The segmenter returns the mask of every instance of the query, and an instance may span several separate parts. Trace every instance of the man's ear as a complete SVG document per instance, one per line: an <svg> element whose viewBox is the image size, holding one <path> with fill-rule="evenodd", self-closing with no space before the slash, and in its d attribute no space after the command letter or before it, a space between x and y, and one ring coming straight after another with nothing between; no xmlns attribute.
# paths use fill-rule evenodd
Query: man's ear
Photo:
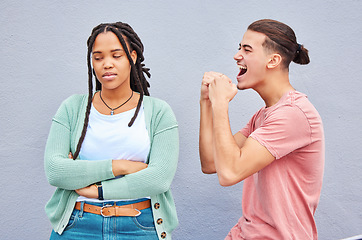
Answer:
<svg viewBox="0 0 362 240"><path fill-rule="evenodd" d="M131 53L131 57L135 65L137 58L137 53L134 49Z"/></svg>
<svg viewBox="0 0 362 240"><path fill-rule="evenodd" d="M274 68L278 67L281 63L282 62L282 58L280 54L275 53L271 55L267 64L267 68L271 69Z"/></svg>

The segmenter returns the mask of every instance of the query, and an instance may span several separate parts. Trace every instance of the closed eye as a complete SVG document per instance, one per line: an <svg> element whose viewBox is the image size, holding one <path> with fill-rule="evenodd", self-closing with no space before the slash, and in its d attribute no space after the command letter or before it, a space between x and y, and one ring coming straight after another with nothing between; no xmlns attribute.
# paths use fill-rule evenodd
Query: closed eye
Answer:
<svg viewBox="0 0 362 240"><path fill-rule="evenodd" d="M241 45L241 43L239 43L238 51L239 49L239 51L243 49L245 52L251 52L251 48L252 49L250 45L246 45L245 43L245 45Z"/></svg>

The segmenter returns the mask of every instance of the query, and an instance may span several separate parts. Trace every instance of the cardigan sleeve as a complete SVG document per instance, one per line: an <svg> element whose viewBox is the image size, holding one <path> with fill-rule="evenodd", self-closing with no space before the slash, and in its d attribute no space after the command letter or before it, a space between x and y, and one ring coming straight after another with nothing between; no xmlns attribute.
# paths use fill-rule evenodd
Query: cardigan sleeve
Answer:
<svg viewBox="0 0 362 240"><path fill-rule="evenodd" d="M112 170L112 160L91 161L81 160L73 160L68 158L68 155L71 150L72 136L76 135L76 126L79 116L84 116L84 114L80 112L82 102L79 95L74 95L63 102L53 119L46 145L44 157L44 162L45 172L49 183L54 186L64 189L73 190L85 187L93 183L104 180L109 179L114 177Z"/></svg>
<svg viewBox="0 0 362 240"><path fill-rule="evenodd" d="M163 104L161 109L156 112L153 112L151 128L153 128L151 139L151 146L148 167L145 169L135 173L127 175L121 178L104 181L102 181L104 197L106 199L121 199L138 198L152 196L168 191L176 171L179 151L179 139L177 122L174 114L168 104Z"/></svg>

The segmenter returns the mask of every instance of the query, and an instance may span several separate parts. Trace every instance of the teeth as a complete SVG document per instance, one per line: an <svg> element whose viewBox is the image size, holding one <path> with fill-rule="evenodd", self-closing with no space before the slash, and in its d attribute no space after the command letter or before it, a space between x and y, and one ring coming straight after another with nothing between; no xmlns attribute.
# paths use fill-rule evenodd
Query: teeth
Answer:
<svg viewBox="0 0 362 240"><path fill-rule="evenodd" d="M239 65L239 68L242 69L248 69L246 67L242 66Z"/></svg>

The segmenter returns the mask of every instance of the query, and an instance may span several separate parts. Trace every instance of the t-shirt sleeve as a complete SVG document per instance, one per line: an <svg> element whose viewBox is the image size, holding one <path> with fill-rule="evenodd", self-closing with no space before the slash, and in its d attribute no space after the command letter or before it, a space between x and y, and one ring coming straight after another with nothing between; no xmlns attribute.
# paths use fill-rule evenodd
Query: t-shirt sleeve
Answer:
<svg viewBox="0 0 362 240"><path fill-rule="evenodd" d="M246 125L246 126L239 131L240 132L246 137L250 137L248 136L253 132L255 127L255 124L256 118L257 120L262 111L262 109L261 109L257 112L256 112Z"/></svg>
<svg viewBox="0 0 362 240"><path fill-rule="evenodd" d="M286 105L280 107L269 113L267 115L263 123L248 136L251 137L267 148L270 153L277 159L281 158L293 151L297 149L305 146L311 143L311 132L310 125L307 118L302 110L295 106Z"/></svg>

